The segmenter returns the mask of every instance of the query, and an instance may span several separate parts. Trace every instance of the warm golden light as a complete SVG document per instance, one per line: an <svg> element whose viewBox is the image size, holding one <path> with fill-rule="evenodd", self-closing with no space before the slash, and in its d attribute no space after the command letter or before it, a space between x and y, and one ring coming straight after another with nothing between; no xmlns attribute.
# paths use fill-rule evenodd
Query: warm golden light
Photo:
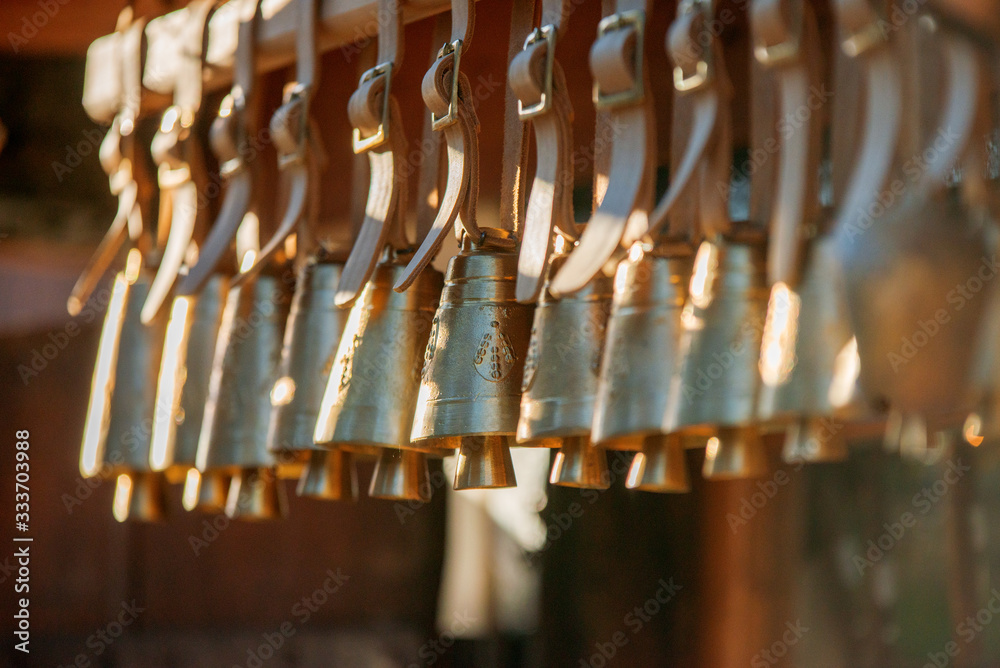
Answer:
<svg viewBox="0 0 1000 668"><path fill-rule="evenodd" d="M174 438L176 431L174 416L178 409L185 375L187 340L190 329L190 315L194 298L183 296L174 300L166 332L162 359L157 382L157 388L150 451L150 465L154 471L162 471L169 467L173 460Z"/></svg>
<svg viewBox="0 0 1000 668"><path fill-rule="evenodd" d="M982 444L984 438L982 435L982 418L976 413L972 413L967 418L963 427L963 435L965 439L971 446L976 447Z"/></svg>
<svg viewBox="0 0 1000 668"><path fill-rule="evenodd" d="M83 445L81 449L80 470L83 477L92 477L100 471L107 433L111 395L114 387L114 379L117 362L118 346L128 294L129 285L124 273L118 273L115 278L112 289L112 293L102 330L94 373L92 379L89 401L85 421Z"/></svg>
<svg viewBox="0 0 1000 668"><path fill-rule="evenodd" d="M839 408L848 405L854 396L855 385L860 373L860 360L856 338L852 337L837 355L834 362L834 373L828 393L828 398L833 408Z"/></svg>
<svg viewBox="0 0 1000 668"><path fill-rule="evenodd" d="M270 397L272 406L284 406L289 404L294 398L296 387L295 381L290 376L283 376L276 381L270 393Z"/></svg>
<svg viewBox="0 0 1000 668"><path fill-rule="evenodd" d="M201 476L197 469L192 468L188 470L183 488L182 497L182 503L184 508L189 511L194 511L197 507L200 490Z"/></svg>
<svg viewBox="0 0 1000 668"><path fill-rule="evenodd" d="M239 271L241 273L245 273L251 269L255 262L257 253L253 250L249 250L244 253L242 258Z"/></svg>
<svg viewBox="0 0 1000 668"><path fill-rule="evenodd" d="M134 284L138 277L142 266L142 255L138 249L133 248L128 252L124 274L126 279L129 284Z"/></svg>
<svg viewBox="0 0 1000 668"><path fill-rule="evenodd" d="M341 339L336 352L335 361L324 391L313 437L314 443L329 443L333 436L333 410L350 384L353 355L355 341L362 333L362 325L366 321L364 304L367 291L371 289L370 284L350 309ZM422 404L418 401L418 411ZM421 384L421 393L424 385Z"/></svg>
<svg viewBox="0 0 1000 668"><path fill-rule="evenodd" d="M718 437L712 436L714 437L709 438L706 445L706 459L710 460L714 460L717 456L720 445L720 441Z"/></svg>
<svg viewBox="0 0 1000 668"><path fill-rule="evenodd" d="M131 477L127 474L123 473L117 477L113 503L113 512L115 519L119 522L124 522L128 519L129 513L129 509L133 487L133 483Z"/></svg>
<svg viewBox="0 0 1000 668"><path fill-rule="evenodd" d="M802 300L786 283L778 282L772 288L764 327L759 364L762 380L766 385L774 387L787 381L795 364L795 348L797 336L798 319Z"/></svg>
<svg viewBox="0 0 1000 668"><path fill-rule="evenodd" d="M710 305L714 297L714 281L717 274L719 249L715 244L705 241L700 244L694 262L692 274L689 286L689 293L691 301L697 308L705 308Z"/></svg>

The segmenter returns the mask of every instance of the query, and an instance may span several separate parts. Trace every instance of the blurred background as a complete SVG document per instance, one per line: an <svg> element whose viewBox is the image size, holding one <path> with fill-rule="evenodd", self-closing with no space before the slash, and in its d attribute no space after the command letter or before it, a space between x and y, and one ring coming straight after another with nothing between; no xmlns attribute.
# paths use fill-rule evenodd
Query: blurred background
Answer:
<svg viewBox="0 0 1000 668"><path fill-rule="evenodd" d="M568 666L798 666L814 668L1000 666L1000 458L995 447L974 448L952 434L920 464L884 452L876 431L856 433L848 462L804 467L780 463L780 440L768 440L771 471L761 480L707 483L700 478L703 450L687 450L691 494L662 495L624 490L625 453L609 453L612 484L607 492L546 486L549 451L516 451L517 492L451 492L446 472L431 468L437 488L429 504L405 504L362 498L356 503L327 503L294 497L286 520L255 524L183 511L177 489L171 490L169 519L161 524L117 523L110 513L114 481L81 479L77 458L104 305L93 300L76 319L65 314L71 286L114 215L115 202L95 154L106 129L91 122L81 107L85 54L91 40L113 31L120 0L60 0L47 9L34 0L2 0L0 8L0 115L7 141L0 155L0 461L0 525L0 614L9 621L14 613L16 566L11 537L15 431L31 432L31 655L16 653L9 632L0 645L0 664L43 666L359 666ZM324 178L324 220L348 225L351 211L343 177L358 166L350 151L345 102L356 83L356 70L337 50L323 57L322 127L332 160ZM595 131L585 54L600 15L600 2L585 2L574 15L567 50L560 54L576 96L575 141L586 148ZM473 81L503 81L507 54L489 26L507 25L508 2L483 0L479 9L480 39L463 63ZM480 105L484 218L497 208L502 93L486 93ZM397 85L404 108L416 108L433 19L407 26L408 66ZM669 163L670 104L657 101L662 164ZM746 104L749 56L730 62L739 104ZM653 48L654 93L671 86L665 53ZM724 34L734 53L750 53L742 18ZM139 0L137 15L155 16L177 8L184 2ZM650 43L661 46L671 11L664 11L650 28ZM589 203L588 172L580 171L577 201ZM411 141L419 139L422 111L406 119ZM363 490L372 471L369 462L359 470ZM737 126L737 144L746 149L747 130ZM139 131L151 135L157 120L150 117ZM39 11L48 12L41 26L30 23Z"/></svg>

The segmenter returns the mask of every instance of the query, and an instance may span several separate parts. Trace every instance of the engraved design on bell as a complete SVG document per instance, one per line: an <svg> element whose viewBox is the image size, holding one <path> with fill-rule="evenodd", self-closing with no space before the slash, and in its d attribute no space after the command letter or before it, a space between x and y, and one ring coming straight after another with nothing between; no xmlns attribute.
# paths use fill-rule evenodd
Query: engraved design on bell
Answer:
<svg viewBox="0 0 1000 668"><path fill-rule="evenodd" d="M538 362L538 336L537 327L533 326L531 331L529 347L526 356L523 372L522 384L521 389L522 393L527 392L532 386L537 368Z"/></svg>
<svg viewBox="0 0 1000 668"><path fill-rule="evenodd" d="M439 318L436 313L432 321L431 330L425 350L423 366L421 372L421 378L426 381L429 367L433 359L437 343L439 328Z"/></svg>
<svg viewBox="0 0 1000 668"><path fill-rule="evenodd" d="M499 330L500 324L494 319L490 324L491 329L483 334L474 359L474 364L477 371L482 377L491 382L499 382L505 379L514 365L515 359L514 349L507 336Z"/></svg>
<svg viewBox="0 0 1000 668"><path fill-rule="evenodd" d="M355 334L352 339L350 347L346 350L341 365L343 371L340 377L339 390L342 394L350 385L353 373L353 362L355 354L361 342L361 335Z"/></svg>

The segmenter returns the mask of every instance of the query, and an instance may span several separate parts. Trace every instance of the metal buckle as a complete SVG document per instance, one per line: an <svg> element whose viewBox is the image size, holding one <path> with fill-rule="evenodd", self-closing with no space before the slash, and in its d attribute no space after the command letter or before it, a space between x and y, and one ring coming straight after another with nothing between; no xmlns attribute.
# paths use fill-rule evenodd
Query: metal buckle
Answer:
<svg viewBox="0 0 1000 668"><path fill-rule="evenodd" d="M389 124L390 106L390 94L392 70L392 62L387 62L376 66L363 73L359 82L359 87L379 76L383 76L385 80L382 109L381 120L375 132L368 137L362 137L359 128L353 128L353 153L359 154L382 145L389 139L387 129Z"/></svg>
<svg viewBox="0 0 1000 668"><path fill-rule="evenodd" d="M525 40L523 50L527 51L531 46L544 40L546 47L546 54L545 58L543 88L539 101L534 104L526 106L518 99L518 115L521 121L525 121L549 111L552 106L552 94L556 31L553 25L549 24L534 29Z"/></svg>
<svg viewBox="0 0 1000 668"><path fill-rule="evenodd" d="M290 165L305 161L306 147L308 136L308 108L309 88L297 83L286 92L283 107L288 108L288 116L297 115L298 127L296 134L296 147L294 151L286 153L278 152L278 163L279 169L283 169Z"/></svg>
<svg viewBox="0 0 1000 668"><path fill-rule="evenodd" d="M781 65L798 58L800 51L804 17L802 4L803 0L790 0L793 13L790 24L788 28L791 34L787 40L770 46L754 34L754 55L758 62L765 66L772 67Z"/></svg>
<svg viewBox="0 0 1000 668"><path fill-rule="evenodd" d="M711 43L704 48L703 56L695 65L695 70L693 74L687 75L681 66L675 66L673 70L674 87L678 92L685 93L692 92L705 86L712 80L712 62L714 55ZM712 17L711 3L703 0L683 0L678 10L678 15L690 14L700 10L705 17L706 21L710 21Z"/></svg>
<svg viewBox="0 0 1000 668"><path fill-rule="evenodd" d="M851 58L855 58L876 47L888 42L887 37L880 26L878 20L869 23L860 29L852 33L841 42L841 48L843 52Z"/></svg>
<svg viewBox="0 0 1000 668"><path fill-rule="evenodd" d="M630 27L634 28L636 32L635 63L635 84L631 89L611 94L603 94L600 89L599 84L595 81L593 88L593 101L596 109L605 109L640 102L644 97L643 73L645 13L641 10L629 10L608 16L601 20L598 27L598 41L610 32Z"/></svg>
<svg viewBox="0 0 1000 668"><path fill-rule="evenodd" d="M448 111L445 116L438 118L432 111L432 129L437 131L447 127L457 122L458 114L459 72L462 44L462 40L455 40L442 46L437 55L439 60L452 53L453 55L452 81Z"/></svg>

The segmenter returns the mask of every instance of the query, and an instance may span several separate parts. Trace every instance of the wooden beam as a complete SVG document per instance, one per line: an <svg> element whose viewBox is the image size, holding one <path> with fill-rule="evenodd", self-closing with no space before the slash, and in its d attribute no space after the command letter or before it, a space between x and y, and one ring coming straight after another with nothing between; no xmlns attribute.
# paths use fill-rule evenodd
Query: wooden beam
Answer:
<svg viewBox="0 0 1000 668"><path fill-rule="evenodd" d="M89 115L97 122L109 123L120 105L121 93L119 70L120 57L117 47L118 35L112 34L98 39L89 47L84 88L84 105ZM376 37L380 23L377 0L322 0L318 40L320 51L328 51ZM258 46L258 69L262 74L293 63L296 19L294 0L263 0ZM215 11L210 20L205 88L207 92L228 87L232 80L232 64L240 16L244 14L245 0L231 0ZM176 47L163 43L177 33L169 27L182 20L185 8L150 21L146 29L147 40L150 44L143 80L146 86L163 95L172 89L172 68L169 54L177 53ZM407 0L402 8L404 22L409 23L451 9L449 0ZM167 103L166 98L154 97L143 108L143 114L161 111Z"/></svg>

